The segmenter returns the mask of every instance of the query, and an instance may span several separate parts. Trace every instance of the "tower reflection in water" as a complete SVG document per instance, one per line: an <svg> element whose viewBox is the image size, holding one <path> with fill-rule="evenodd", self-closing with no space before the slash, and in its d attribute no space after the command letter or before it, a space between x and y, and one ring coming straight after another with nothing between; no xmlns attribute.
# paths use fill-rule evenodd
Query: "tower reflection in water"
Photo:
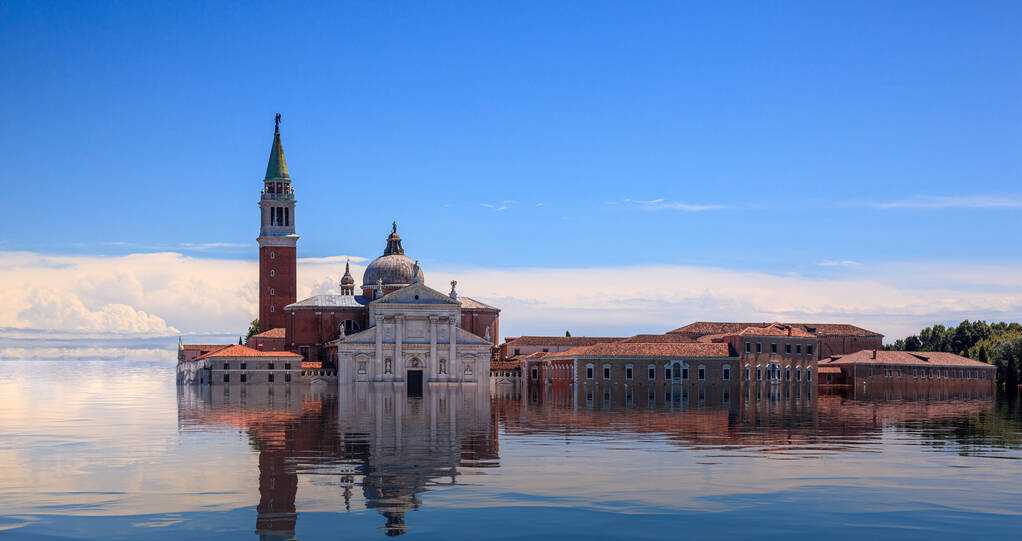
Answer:
<svg viewBox="0 0 1022 541"><path fill-rule="evenodd" d="M299 488L299 473L333 477L348 510L355 490L361 489L364 508L377 510L385 519L384 532L391 536L405 533L405 513L419 507L419 494L436 487L458 484L459 467L495 467L498 456L497 434L490 413L490 398L485 386L428 385L422 397L407 397L403 385L380 383L340 388L316 386L241 386L209 389L190 386L179 386L179 423L194 427L238 427L244 431L259 456L259 502L255 534L263 538L293 538L298 515L295 504Z"/></svg>
<svg viewBox="0 0 1022 541"><path fill-rule="evenodd" d="M258 455L259 495L255 533L264 539L294 537L297 520L296 497L301 486L309 488L313 477L330 480L330 502L343 502L345 510L371 509L382 515L381 529L389 536L405 533L407 513L420 507L420 494L441 487L456 485L464 469L498 467L498 425L507 438L548 433L561 443L577 436L591 440L604 434L615 439L656 435L671 445L700 452L816 453L833 452L878 442L885 428L917 432L924 439L952 433L964 445L986 446L999 439L982 420L994 405L994 395L985 388L963 388L937 394L928 388L875 394L871 398L805 386L757 384L717 387L697 384L661 387L652 392L577 392L571 387L544 386L537 388L498 387L491 392L484 386L428 385L423 397L408 397L400 384L381 383L342 387L288 386L230 386L222 388L179 386L179 423L197 430L241 429Z"/></svg>

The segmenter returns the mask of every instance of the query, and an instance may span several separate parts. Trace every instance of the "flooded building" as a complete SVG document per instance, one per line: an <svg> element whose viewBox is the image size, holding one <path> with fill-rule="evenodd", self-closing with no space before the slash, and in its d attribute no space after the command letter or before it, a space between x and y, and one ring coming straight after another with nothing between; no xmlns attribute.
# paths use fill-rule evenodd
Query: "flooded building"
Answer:
<svg viewBox="0 0 1022 541"><path fill-rule="evenodd" d="M739 340L739 333L743 333L746 338L757 336L764 338L779 338L789 330L797 336L791 338L815 337L816 341L811 344L812 351L809 355L816 360L833 355L842 355L868 349L879 349L883 347L883 335L849 324L809 323L778 323L696 322L673 330L667 333L686 336L699 340ZM753 341L752 344L760 343L762 347L769 342L765 340ZM796 348L800 342L794 339L790 344ZM778 342L779 347L783 347L784 342ZM741 339L743 343L749 340ZM740 347L744 351L745 345Z"/></svg>
<svg viewBox="0 0 1022 541"><path fill-rule="evenodd" d="M189 360L179 362L177 366L177 384L205 384L296 383L300 381L302 356L290 352L280 351L261 351L242 345L234 345L221 348Z"/></svg>
<svg viewBox="0 0 1022 541"><path fill-rule="evenodd" d="M952 396L962 392L982 391L986 393L993 393L996 383L996 367L947 352L919 352L868 350L846 355L829 357L818 362L821 384L850 387L855 393L874 390L907 396L921 391L926 395L932 395L932 388Z"/></svg>

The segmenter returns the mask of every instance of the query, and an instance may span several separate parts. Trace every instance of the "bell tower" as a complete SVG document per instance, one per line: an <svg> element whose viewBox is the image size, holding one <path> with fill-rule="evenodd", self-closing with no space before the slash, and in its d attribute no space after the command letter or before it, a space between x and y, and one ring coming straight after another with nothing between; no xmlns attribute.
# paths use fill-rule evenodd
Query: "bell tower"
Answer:
<svg viewBox="0 0 1022 541"><path fill-rule="evenodd" d="M279 130L280 114L275 116L275 131L259 205L260 209L259 258L259 322L261 331L286 327L286 314L283 309L286 305L296 302L296 244L299 237L295 231L294 213L296 202L283 151Z"/></svg>

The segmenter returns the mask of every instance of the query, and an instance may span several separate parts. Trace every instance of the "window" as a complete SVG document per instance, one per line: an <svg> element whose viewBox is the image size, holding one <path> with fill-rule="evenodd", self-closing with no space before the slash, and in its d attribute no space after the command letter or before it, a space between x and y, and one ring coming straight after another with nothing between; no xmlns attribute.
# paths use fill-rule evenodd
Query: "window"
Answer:
<svg viewBox="0 0 1022 541"><path fill-rule="evenodd" d="M591 364L587 364L586 367L586 379L592 380L594 377L594 366Z"/></svg>
<svg viewBox="0 0 1022 541"><path fill-rule="evenodd" d="M802 366L801 368L800 366L796 368L795 377L796 381L801 381L802 377Z"/></svg>
<svg viewBox="0 0 1022 541"><path fill-rule="evenodd" d="M534 381L538 379L538 368L536 367L532 367L531 372L531 377Z"/></svg>
<svg viewBox="0 0 1022 541"><path fill-rule="evenodd" d="M272 296L276 295L275 294L275 290L274 288L270 288L270 290L269 294Z"/></svg>
<svg viewBox="0 0 1022 541"><path fill-rule="evenodd" d="M246 362L242 362L241 364L240 362L240 369L242 370L246 370L247 368L247 364Z"/></svg>
<svg viewBox="0 0 1022 541"><path fill-rule="evenodd" d="M519 348L515 348L514 350L514 354L515 356L520 355L520 350Z"/></svg>
<svg viewBox="0 0 1022 541"><path fill-rule="evenodd" d="M756 368L756 380L761 382L762 378L762 367L758 365Z"/></svg>
<svg viewBox="0 0 1022 541"><path fill-rule="evenodd" d="M286 370L290 370L291 368L291 363L285 363L284 365L284 369Z"/></svg>
<svg viewBox="0 0 1022 541"><path fill-rule="evenodd" d="M271 305L269 310L271 313L275 312L275 306Z"/></svg>
<svg viewBox="0 0 1022 541"><path fill-rule="evenodd" d="M913 368L913 376L914 378L918 378L918 370L917 368Z"/></svg>
<svg viewBox="0 0 1022 541"><path fill-rule="evenodd" d="M633 378L633 373L634 369L633 365L629 364L625 366L625 379L628 380L632 380Z"/></svg>
<svg viewBox="0 0 1022 541"><path fill-rule="evenodd" d="M291 381L291 377L290 373L286 373L285 376L285 382L289 382Z"/></svg>
<svg viewBox="0 0 1022 541"><path fill-rule="evenodd" d="M652 381L656 379L655 374L655 365L649 365L648 368L648 378L651 382Z"/></svg>
<svg viewBox="0 0 1022 541"><path fill-rule="evenodd" d="M688 380L689 378L689 368L687 365L683 365L681 369L681 379L684 380Z"/></svg>
<svg viewBox="0 0 1022 541"><path fill-rule="evenodd" d="M797 355L801 355L802 351L802 346L801 344L797 344L796 347L796 353Z"/></svg>
<svg viewBox="0 0 1022 541"><path fill-rule="evenodd" d="M750 381L751 379L751 369L750 365L745 365L744 372L744 380L746 381Z"/></svg>
<svg viewBox="0 0 1022 541"><path fill-rule="evenodd" d="M868 367L868 376L871 377L873 376L873 369L872 367Z"/></svg>
<svg viewBox="0 0 1022 541"><path fill-rule="evenodd" d="M240 376L240 382L245 383L247 380L247 374L243 373Z"/></svg>
<svg viewBox="0 0 1022 541"><path fill-rule="evenodd" d="M269 275L271 276L269 277L274 277L275 275L275 271L274 269L270 269Z"/></svg>
<svg viewBox="0 0 1022 541"><path fill-rule="evenodd" d="M746 353L750 353L751 351L751 342L747 342L749 341L745 342L745 351Z"/></svg>
<svg viewBox="0 0 1022 541"><path fill-rule="evenodd" d="M268 363L267 369L270 370L274 370L274 363Z"/></svg>
<svg viewBox="0 0 1022 541"><path fill-rule="evenodd" d="M791 379L791 367L786 365L785 370L785 381L790 381Z"/></svg>
<svg viewBox="0 0 1022 541"><path fill-rule="evenodd" d="M785 353L786 355L790 355L792 351L792 347L791 344L785 344Z"/></svg>
<svg viewBox="0 0 1022 541"><path fill-rule="evenodd" d="M812 355L813 353L813 348L814 348L812 344L807 344L806 347L806 354L808 355Z"/></svg>
<svg viewBox="0 0 1022 541"><path fill-rule="evenodd" d="M603 379L605 380L609 380L611 376L611 369L610 365L604 363L603 368Z"/></svg>
<svg viewBox="0 0 1022 541"><path fill-rule="evenodd" d="M777 348L777 344L775 343L771 343L771 354L776 354L778 350Z"/></svg>
<svg viewBox="0 0 1022 541"><path fill-rule="evenodd" d="M812 368L807 366L806 371L806 381L812 381ZM807 394L807 398L811 398L811 395Z"/></svg>
<svg viewBox="0 0 1022 541"><path fill-rule="evenodd" d="M229 383L230 381L230 375L228 374L224 374L223 377L223 382L225 383Z"/></svg>
<svg viewBox="0 0 1022 541"><path fill-rule="evenodd" d="M731 374L730 373L731 369L729 365L724 365L722 371L722 379L728 382L731 378Z"/></svg>
<svg viewBox="0 0 1022 541"><path fill-rule="evenodd" d="M543 353L549 352L549 349L548 348L544 348L543 347L542 352L545 352Z"/></svg>
<svg viewBox="0 0 1022 541"><path fill-rule="evenodd" d="M274 374L270 373L268 376L268 382L274 382Z"/></svg>
<svg viewBox="0 0 1022 541"><path fill-rule="evenodd" d="M671 381L672 377L672 371L670 367L671 366L666 366L665 369L665 380Z"/></svg>
<svg viewBox="0 0 1022 541"><path fill-rule="evenodd" d="M275 252L271 251L269 255L270 255L270 259L275 259Z"/></svg>
<svg viewBox="0 0 1022 541"><path fill-rule="evenodd" d="M762 351L762 344L758 342L756 344L756 353L761 353Z"/></svg>
<svg viewBox="0 0 1022 541"><path fill-rule="evenodd" d="M229 370L230 368L230 363L224 363L223 368L225 370Z"/></svg>
<svg viewBox="0 0 1022 541"><path fill-rule="evenodd" d="M698 380L705 380L706 378L706 370L705 366L701 365L697 367L697 376Z"/></svg>

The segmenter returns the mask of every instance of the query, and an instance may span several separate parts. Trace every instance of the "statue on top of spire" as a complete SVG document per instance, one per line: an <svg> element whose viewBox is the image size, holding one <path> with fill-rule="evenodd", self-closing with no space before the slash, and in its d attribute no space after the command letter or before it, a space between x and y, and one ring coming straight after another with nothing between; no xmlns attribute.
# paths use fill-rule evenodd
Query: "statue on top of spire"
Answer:
<svg viewBox="0 0 1022 541"><path fill-rule="evenodd" d="M281 115L282 114L278 113L275 116L275 131L279 131L279 124L281 119Z"/></svg>
<svg viewBox="0 0 1022 541"><path fill-rule="evenodd" d="M396 229L397 231L396 225L396 221L393 221L392 224L392 234L396 234Z"/></svg>

